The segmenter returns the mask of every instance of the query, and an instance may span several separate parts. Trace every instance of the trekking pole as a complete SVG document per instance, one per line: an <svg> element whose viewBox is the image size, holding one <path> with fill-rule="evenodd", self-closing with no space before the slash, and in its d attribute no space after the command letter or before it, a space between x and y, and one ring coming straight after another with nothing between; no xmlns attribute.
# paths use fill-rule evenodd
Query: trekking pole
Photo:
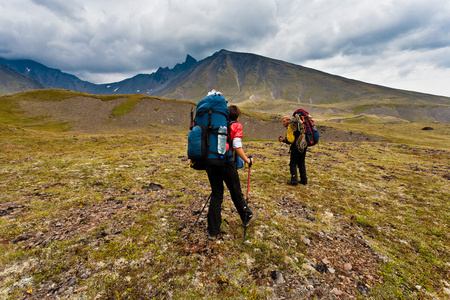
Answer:
<svg viewBox="0 0 450 300"><path fill-rule="evenodd" d="M199 216L198 216L196 221L195 221L194 225L195 227L197 223L204 210L210 199L212 194L210 194L205 203L202 209L199 214Z"/></svg>
<svg viewBox="0 0 450 300"><path fill-rule="evenodd" d="M245 204L248 210L249 191L250 185L250 176L252 163L251 161L249 165L248 176L247 189L247 193L246 197ZM244 233L243 240L242 244L246 243L245 242L247 226L247 221L248 223L247 217L247 213L246 211L246 221L244 224ZM252 157L250 156L247 157L251 160Z"/></svg>
<svg viewBox="0 0 450 300"><path fill-rule="evenodd" d="M191 107L190 118L190 122L191 120L190 125L190 130L192 130L194 125L194 117L193 110L193 106Z"/></svg>
<svg viewBox="0 0 450 300"><path fill-rule="evenodd" d="M282 166L282 161L281 159L282 155L282 151L281 153L282 149L282 142L279 142L280 146L279 153L279 157L280 165L279 163L280 167L280 173L278 174L281 174Z"/></svg>
<svg viewBox="0 0 450 300"><path fill-rule="evenodd" d="M282 179L280 177L282 173L282 144L283 144L280 140L279 145L280 145L279 150L279 167L278 180L281 181ZM281 139L281 136L280 137Z"/></svg>

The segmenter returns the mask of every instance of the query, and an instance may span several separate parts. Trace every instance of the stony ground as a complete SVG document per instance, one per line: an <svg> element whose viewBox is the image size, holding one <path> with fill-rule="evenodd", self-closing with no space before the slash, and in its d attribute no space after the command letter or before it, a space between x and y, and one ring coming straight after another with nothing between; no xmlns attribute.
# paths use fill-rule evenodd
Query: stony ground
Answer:
<svg viewBox="0 0 450 300"><path fill-rule="evenodd" d="M196 182L196 188L189 187L189 179L183 179L187 187L174 187L171 181L155 180L139 187L118 189L102 182L103 174L94 174L98 179L85 178L89 185L102 190L101 201L71 205L61 211L61 215L44 218L44 224L31 223L18 234L4 234L0 241L1 245L38 253L38 259L28 261L29 265L0 268L0 283L8 283L9 290L0 290L0 295L15 293L18 299L88 299L90 286L83 283L107 270L112 270L125 280L110 285L111 291L133 291L135 298L102 292L97 299L173 299L170 288L177 289L174 278L185 278L196 282L182 285L200 289L204 294L210 289L224 298L297 299L382 299L386 296L377 294L373 287L384 284L380 272L380 265L389 261L387 256L376 251L369 241L372 233L370 226L362 226L362 222L339 213L317 208L313 200L303 201L299 195L315 194L320 185L299 186L298 191L282 193L269 198L274 209L268 209L268 203L261 200L256 191L250 193L251 205L260 211L261 217L249 231L249 239L239 247L243 232L236 219L236 213L227 194L224 203L223 216L226 227L218 240L210 241L206 235L206 212L201 210L207 199L198 189L208 189L206 182ZM111 119L110 110L124 99L106 102L95 99L80 97L74 100L51 103L25 103L22 108L34 116L49 116L60 121L70 121L73 126L73 142L85 143L106 140L102 133L118 135L129 130L142 130L143 134L152 132L161 143L170 144L166 126L184 131L188 128L191 104L151 100L124 116ZM70 185L62 179L53 179L36 179L34 186L21 186L16 200L14 195L7 195L0 204L0 217L3 225L19 220L30 220L29 213L36 208L36 203L44 203L58 197L60 192ZM147 253L137 262L146 265L145 273L137 273L135 284L127 283L129 274L135 274L139 268L123 258L110 263L96 262L91 253L106 248L115 243L133 243L153 249L156 237L128 236L141 225L137 216L147 212L150 224L160 227L162 236L168 235L171 242ZM362 141L376 142L375 138L324 124L317 124L324 144L331 150L314 152L311 157L326 158L321 164L321 173L340 166L339 155L348 163L352 161L352 145L357 149ZM193 275L179 265L189 261L213 269L230 265L234 256L239 256L245 266L245 273L250 278L241 278L242 282L230 282L235 275L206 278L207 274L197 271ZM244 116L241 121L249 139L274 140L284 133L280 119L262 120ZM302 253L281 258L280 265L301 265L301 271L296 268L278 268L276 263L267 262L263 264L255 262L253 256L244 254L251 249L256 256L266 246L264 240L270 240L273 249L266 250L276 257L276 252L282 252L273 241ZM182 154L176 157L182 171L171 170L170 161L175 158L162 153L164 165L153 167L161 158L149 159L142 163L143 175L157 180L156 174L166 172L188 177L185 170L187 160ZM110 158L106 155L114 147L107 144L100 154L92 152L92 156L104 160L102 167L115 166L120 176L133 178L136 171L114 160L121 158L131 159L139 145ZM277 160L284 156L283 169L288 155L287 147L278 143L255 143L250 150L254 153L266 147L270 155L257 155L256 159L264 163L278 164ZM269 228L282 225L271 223L271 219L295 220L309 230L298 235L280 236ZM49 265L49 256L56 254L55 242L69 244L67 260L73 260L69 267ZM30 288L32 279L21 273L24 269L36 276L39 269L49 271L62 268L56 277L44 278L37 289ZM380 163L371 165L386 182L398 180ZM40 159L38 155L17 159L16 164L24 164L31 173L37 168L31 163ZM434 294L418 289L409 293L417 299L440 299ZM245 291L249 296L236 292L236 286L251 282L254 286ZM11 141L3 145L4 150L13 151L22 147ZM164 288L143 289L143 286L155 280ZM284 188L285 179L281 176L270 184ZM436 159L449 156L447 152L429 152ZM180 205L180 198L194 199L188 206ZM448 177L448 167L440 165L439 172ZM159 206L169 210L170 216L161 216ZM138 152L136 161L142 160L143 154ZM340 142L346 142L347 148L339 147ZM49 161L63 159L54 155ZM358 188L364 189L364 183L358 183ZM257 175L263 177L263 170ZM152 273L152 267L159 273Z"/></svg>
<svg viewBox="0 0 450 300"><path fill-rule="evenodd" d="M382 283L378 273L379 263L388 258L371 249L370 245L364 237L364 231L360 226L346 222L336 215L327 215L332 229L326 232L320 231L314 236L303 239L308 260L304 267L305 276L277 269L270 270L254 268L250 272L256 285L269 287L273 294L268 299L289 299L300 297L306 299L353 299L362 295L368 295L373 285ZM63 218L51 220L47 231L26 231L12 240L2 240L1 243L14 244L26 250L38 248L46 248L49 243L68 241L91 231L97 232L84 242L94 247L101 247L132 226L135 213L151 209L158 202L169 202L173 200L168 195L171 191L158 184L151 184L140 191L133 192L133 196L124 201L116 199L117 191L110 191L111 195L108 199L91 206L73 207L66 211ZM220 256L224 255L220 249L221 245L243 237L241 231L238 236L223 233L217 241L209 241L205 231L206 223L205 212L200 216L200 210L204 203L201 197L198 202L193 202L189 208L179 208L171 214L178 220L180 225L177 242L181 256L193 256L200 261L218 262ZM63 299L68 298L79 299L75 296L88 288L77 285L77 281L88 278L93 275L84 261L80 261L76 269L68 272L56 282L50 281L36 290L31 290L23 295L20 299ZM317 222L315 211L296 199L278 198L276 205L280 214L287 218L300 218L307 222ZM26 216L28 206L14 202L0 203L0 217L6 220ZM235 219L235 211L228 207L222 212L226 223ZM98 231L102 224L107 224L118 215L122 216L120 222L114 222L114 225ZM171 299L167 294L155 294L156 298ZM43 199L52 198L50 194L42 193L38 196ZM217 287L226 284L218 279ZM34 268L47 268L37 263ZM21 281L16 288L27 284ZM188 194L195 191L183 191ZM231 199L225 199L229 204Z"/></svg>

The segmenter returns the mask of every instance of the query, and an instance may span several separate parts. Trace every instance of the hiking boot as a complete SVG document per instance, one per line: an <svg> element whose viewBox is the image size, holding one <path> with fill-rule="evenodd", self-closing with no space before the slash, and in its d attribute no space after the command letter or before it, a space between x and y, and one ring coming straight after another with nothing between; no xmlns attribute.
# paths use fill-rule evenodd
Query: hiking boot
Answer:
<svg viewBox="0 0 450 300"><path fill-rule="evenodd" d="M257 219L258 215L258 212L255 208L254 210L247 220L243 225L246 226L250 225L252 223Z"/></svg>
<svg viewBox="0 0 450 300"><path fill-rule="evenodd" d="M297 181L289 180L287 182L288 185L297 186L298 184L298 182Z"/></svg>
<svg viewBox="0 0 450 300"><path fill-rule="evenodd" d="M208 240L213 241L214 241L218 238L218 234L216 235L212 235L208 234Z"/></svg>

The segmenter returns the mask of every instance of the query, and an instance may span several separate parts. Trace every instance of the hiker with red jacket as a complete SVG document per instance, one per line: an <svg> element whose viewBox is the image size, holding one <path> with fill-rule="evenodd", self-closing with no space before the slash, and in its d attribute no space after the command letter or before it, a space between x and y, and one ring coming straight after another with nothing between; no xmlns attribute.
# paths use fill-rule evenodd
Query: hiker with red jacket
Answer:
<svg viewBox="0 0 450 300"><path fill-rule="evenodd" d="M287 132L285 137L280 136L278 140L285 143L290 145L290 163L289 163L291 178L287 182L287 184L295 186L299 183L303 185L307 185L307 179L305 162L307 147L304 147L301 152L296 145L298 141L302 139L302 133L297 130L293 130L291 123L291 116L285 116L282 120L283 126L287 128ZM300 174L300 181L298 180L297 173L297 166Z"/></svg>
<svg viewBox="0 0 450 300"><path fill-rule="evenodd" d="M257 218L257 212L252 212L246 203L241 188L239 176L235 162L232 159L223 166L216 166L212 165L207 167L207 173L211 188L211 200L207 217L208 227L209 239L214 240L221 231L221 227L222 219L221 214L224 190L223 181L229 190L231 198L245 227ZM235 121L230 126L230 133L233 151L234 156L239 156L245 162L249 164L253 164L253 159L246 156L245 152L242 148L242 135L243 137L242 125L238 122L241 112L237 106L233 105L229 107L229 117L231 121ZM227 143L227 152L230 147L229 143Z"/></svg>
<svg viewBox="0 0 450 300"><path fill-rule="evenodd" d="M230 131L230 140L232 144L233 148L233 155L235 163L238 167L242 167L244 162L251 165L252 161L252 158L248 158L245 153L242 147L243 130L242 125L238 122L241 114L240 108L235 105L228 106L229 111L230 127L229 125ZM242 161L242 166L240 166L239 160Z"/></svg>

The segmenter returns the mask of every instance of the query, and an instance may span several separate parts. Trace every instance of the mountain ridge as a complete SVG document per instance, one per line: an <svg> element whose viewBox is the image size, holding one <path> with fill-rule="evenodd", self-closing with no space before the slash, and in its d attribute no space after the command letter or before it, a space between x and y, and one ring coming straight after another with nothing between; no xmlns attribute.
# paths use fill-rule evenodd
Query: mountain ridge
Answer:
<svg viewBox="0 0 450 300"><path fill-rule="evenodd" d="M293 107L302 106L317 114L323 114L325 118L348 114L353 118L362 113L409 121L430 122L450 122L450 98L446 97L385 87L330 74L317 70L251 53L234 52L223 49L200 61L198 61L188 54L184 63L176 64L173 68L161 67L155 72L150 74L138 74L133 77L117 82L104 84L94 84L80 79L74 76L29 60L8 60L0 58L1 62L21 73L30 76L49 88L65 89L100 95L139 94L164 98L197 102L211 89L221 90L230 103L236 103L248 109L282 114L291 111ZM384 122L386 118L377 121Z"/></svg>
<svg viewBox="0 0 450 300"><path fill-rule="evenodd" d="M443 96L386 87L380 85L372 84L348 78L276 59L266 57L252 53L234 52L223 49L200 61L187 54L185 62L176 64L172 69L168 67L159 67L156 72L149 74L139 74L121 81L101 84L96 84L82 80L74 75L44 65L35 61L27 59L7 59L0 57L0 62L6 65L20 73L33 78L47 87L65 89L95 94L114 94L108 86L118 87L116 91L123 90L120 84L138 81L142 78L152 79L162 84L174 79L187 71L191 71L192 67L203 67L214 63L213 68L221 67L224 61L230 65L235 75L239 91L247 76L252 75L251 71L257 69L259 77L257 83L269 79L266 72L279 68L283 69L288 68L299 70L305 75L324 76L330 81L339 80L339 83L349 84L359 84L353 93L348 92L343 95L359 95L363 92L369 92L369 88L380 88L387 91L404 93L442 98L450 98ZM271 99L281 99L286 98L276 85L270 91ZM205 86L206 91L214 88L222 90L227 87L222 88L216 84L219 80L210 79ZM312 80L304 81L305 78L294 78L300 81L299 85L306 86L308 82L310 87L316 85ZM164 92L153 95L168 98L167 94L177 94L163 89ZM236 97L237 93L229 98L239 100L236 102L248 100L244 97ZM135 89L137 94L149 94L144 92L145 88ZM309 99L307 95L295 95L292 99L304 98ZM75 81L71 83L57 81L61 77L66 81ZM199 98L189 99L180 98L180 100L195 100ZM284 80L286 76L279 76L280 80ZM340 98L350 100L349 96ZM188 76L192 77L192 73L186 75ZM320 94L314 97L320 98ZM283 70L278 73L287 72ZM364 86L363 90L360 85Z"/></svg>
<svg viewBox="0 0 450 300"><path fill-rule="evenodd" d="M24 75L10 67L0 62L0 94L10 94L20 92L25 90L40 89L46 88L40 83L32 78L28 76Z"/></svg>
<svg viewBox="0 0 450 300"><path fill-rule="evenodd" d="M74 75L63 72L58 69L50 68L42 64L32 60L26 59L16 59L10 60L0 57L0 62L22 74L32 78L40 82L46 87L51 88L64 89L102 95L125 94L142 94L151 95L151 91L161 88L159 85L174 79L182 73L185 72L197 62L192 56L187 55L185 63L177 64L172 69L160 67L156 72L149 74L138 74L132 77L116 82L101 84L96 84L82 80Z"/></svg>

